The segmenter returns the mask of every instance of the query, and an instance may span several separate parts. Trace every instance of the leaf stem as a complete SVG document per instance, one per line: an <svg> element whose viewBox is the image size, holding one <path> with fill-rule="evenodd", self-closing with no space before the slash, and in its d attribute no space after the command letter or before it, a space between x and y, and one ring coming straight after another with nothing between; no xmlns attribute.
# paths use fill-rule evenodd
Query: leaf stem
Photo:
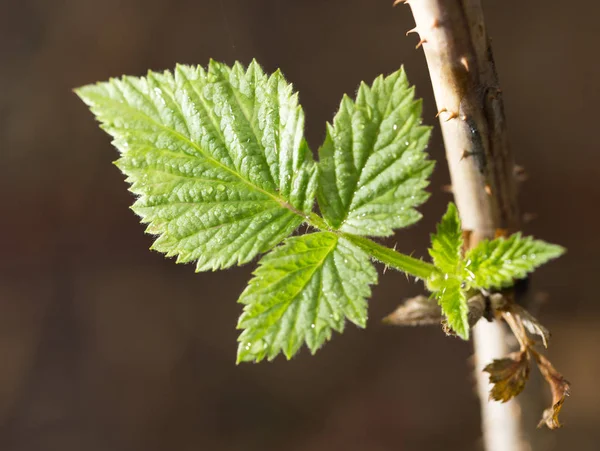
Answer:
<svg viewBox="0 0 600 451"><path fill-rule="evenodd" d="M439 270L434 265L401 253L361 236L345 233L331 228L323 218L313 212L306 219L307 223L312 227L319 230L332 232L352 243L364 251L372 258L390 267L422 280L426 280Z"/></svg>
<svg viewBox="0 0 600 451"><path fill-rule="evenodd" d="M343 233L340 235L367 253L376 260L388 266L413 276L419 279L426 280L435 273L439 272L437 268L432 264L398 252L364 237Z"/></svg>

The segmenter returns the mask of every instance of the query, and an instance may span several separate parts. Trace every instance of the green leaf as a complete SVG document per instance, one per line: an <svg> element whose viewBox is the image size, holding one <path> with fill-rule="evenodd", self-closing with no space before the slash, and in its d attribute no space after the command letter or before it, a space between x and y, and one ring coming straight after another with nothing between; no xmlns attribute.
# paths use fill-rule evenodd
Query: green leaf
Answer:
<svg viewBox="0 0 600 451"><path fill-rule="evenodd" d="M131 191L139 196L132 209L148 224L147 232L158 235L153 248L170 256L177 256L177 262L197 261L196 270L218 269L247 262L260 253L269 250L296 229L313 207L317 173L316 167L303 135L304 115L292 88L279 71L268 77L255 61L245 70L238 62L231 68L213 61L206 72L202 67L177 66L173 74L149 72L146 77L125 77L79 88L76 92L92 110L121 153L117 165L127 176Z"/></svg>
<svg viewBox="0 0 600 451"><path fill-rule="evenodd" d="M403 69L387 77L379 76L370 87L363 83L358 90L356 102L345 96L335 117L332 125L328 124L325 141L319 151L320 167L318 198L321 211L331 227L351 234L374 236L388 236L393 234L393 229L409 226L422 217L415 209L429 197L424 190L433 169L433 162L427 161L424 150L429 139L430 129L421 125L421 101L414 101L414 88L410 87Z"/></svg>
<svg viewBox="0 0 600 451"><path fill-rule="evenodd" d="M365 327L367 316L367 299L371 293L369 285L377 282L377 274L369 259L368 255L344 239L331 232L320 232L290 238L262 258L253 278L238 301L246 306L237 327L244 330L239 337L238 361L259 361L265 358L272 360L282 351L289 360L305 342L313 354L329 338L334 330L342 333L346 318L360 327Z"/></svg>
<svg viewBox="0 0 600 451"><path fill-rule="evenodd" d="M463 241L461 223L456 206L451 202L437 227L437 232L431 236L431 247L429 251L435 266L439 272L433 274L427 281L427 285L438 301L448 321L449 326L463 339L468 339L469 335L468 312L467 300L462 287L463 266L462 253Z"/></svg>
<svg viewBox="0 0 600 451"><path fill-rule="evenodd" d="M514 280L525 277L536 268L549 261L562 255L566 251L563 247L528 237L523 237L519 232L508 237L482 241L474 248L467 252L465 268L467 275L466 280L471 288L487 289L508 287L514 284Z"/></svg>
<svg viewBox="0 0 600 451"><path fill-rule="evenodd" d="M466 340L469 338L468 308L467 301L462 285L462 281L454 276L448 276L445 280L444 286L438 291L433 292L446 317L449 326L457 335Z"/></svg>
<svg viewBox="0 0 600 451"><path fill-rule="evenodd" d="M446 212L437 226L437 233L431 235L431 240L432 244L429 253L433 260L434 265L443 273L455 274L459 273L459 266L462 259L462 251L463 243L461 223L455 204L450 203Z"/></svg>

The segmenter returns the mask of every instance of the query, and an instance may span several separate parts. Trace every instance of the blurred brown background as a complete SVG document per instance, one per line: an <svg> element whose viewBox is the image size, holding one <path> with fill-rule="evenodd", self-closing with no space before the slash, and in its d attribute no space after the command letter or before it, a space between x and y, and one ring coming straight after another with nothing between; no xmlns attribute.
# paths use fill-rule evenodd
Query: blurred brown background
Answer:
<svg viewBox="0 0 600 451"><path fill-rule="evenodd" d="M478 406L469 366L470 345L445 337L437 328L400 330L382 326L378 321L405 297L419 293L421 287L390 271L374 290L367 330L350 327L311 358L306 350L291 361L235 366L236 321L241 309L235 302L255 265L215 273L195 274L192 266L179 266L148 249L151 241L128 206L133 202L120 173L111 163L118 155L71 88L124 73L142 75L146 70L172 68L176 62L205 64L210 57L230 63L256 58L269 70L280 67L300 92L307 116L307 132L312 148L316 149L343 93L353 93L359 82L404 65L425 102L424 122L435 125L435 109L422 51L415 51L416 35L403 36L414 24L408 7L392 8L390 0L0 0L0 451L175 451L200 450L297 451L480 450ZM597 381L600 370L600 306L595 286L600 268L598 114L600 73L598 3L591 0L484 1L485 6L505 97L512 146L530 178L521 186L521 209L538 215L525 232L565 245L570 253L536 273L532 288L551 294L536 314L554 332L549 356L572 383L573 391L564 408L565 428L549 436L547 450L597 450L600 444L600 394ZM423 255L428 237L450 198L439 188L449 181L437 128L429 149L438 164L421 225L396 234L399 249Z"/></svg>

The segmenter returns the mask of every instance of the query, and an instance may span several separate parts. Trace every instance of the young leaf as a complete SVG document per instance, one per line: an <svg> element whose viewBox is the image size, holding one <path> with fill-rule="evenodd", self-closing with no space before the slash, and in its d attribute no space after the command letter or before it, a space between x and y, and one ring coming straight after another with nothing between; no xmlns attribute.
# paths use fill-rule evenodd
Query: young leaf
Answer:
<svg viewBox="0 0 600 451"><path fill-rule="evenodd" d="M434 265L443 273L456 274L459 272L459 268L462 258L462 251L463 243L461 223L455 204L450 203L446 212L437 227L437 233L431 235L431 246L429 253L433 260Z"/></svg>
<svg viewBox="0 0 600 451"><path fill-rule="evenodd" d="M467 275L466 280L471 288L489 289L507 287L513 285L515 279L523 278L534 269L550 260L558 257L566 251L563 247L536 240L531 237L523 237L519 232L507 238L500 238L490 241L482 241L474 248L467 252L465 268Z"/></svg>
<svg viewBox="0 0 600 451"><path fill-rule="evenodd" d="M453 276L448 276L444 281L444 285L440 290L433 293L440 305L447 319L448 324L453 331L464 340L468 340L469 336L469 326L468 315L469 311L465 294L461 286L461 280Z"/></svg>
<svg viewBox="0 0 600 451"><path fill-rule="evenodd" d="M244 330L239 337L238 361L259 361L265 358L272 360L282 351L289 360L305 342L313 354L331 336L332 330L342 332L346 318L360 327L365 327L367 316L367 304L365 299L372 294L369 285L377 283L377 274L369 259L368 255L344 239L330 232L319 232L290 238L262 258L253 278L238 301L246 306L237 327Z"/></svg>
<svg viewBox="0 0 600 451"><path fill-rule="evenodd" d="M246 70L237 63L231 68L212 61L207 72L201 67L177 66L174 73L150 73L145 77L125 77L80 88L76 91L100 121L122 155L116 164L127 176L131 191L139 196L132 209L148 224L147 232L159 235L152 248L178 258L178 262L197 261L197 271L221 268L244 263L273 247L298 227L312 207L316 185L316 167L303 135L304 116L295 93L279 72L267 77L255 61Z"/></svg>
<svg viewBox="0 0 600 451"><path fill-rule="evenodd" d="M437 232L431 235L431 247L429 251L435 266L439 272L433 274L427 281L427 285L439 303L448 321L448 325L463 339L468 339L469 335L468 307L467 300L462 288L462 249L463 243L461 225L456 206L451 202L437 227Z"/></svg>
<svg viewBox="0 0 600 451"><path fill-rule="evenodd" d="M388 236L393 234L393 229L407 226L419 220L421 216L415 209L429 197L425 191L434 163L427 160L424 152L429 136L429 127L420 126L421 116L421 101L414 101L414 89L409 86L405 73L402 69L387 77L379 76L370 87L363 83L358 90L356 102L345 96L335 117L332 125L328 124L325 141L319 151L320 167L318 202L324 217L333 228L352 234L374 236Z"/></svg>

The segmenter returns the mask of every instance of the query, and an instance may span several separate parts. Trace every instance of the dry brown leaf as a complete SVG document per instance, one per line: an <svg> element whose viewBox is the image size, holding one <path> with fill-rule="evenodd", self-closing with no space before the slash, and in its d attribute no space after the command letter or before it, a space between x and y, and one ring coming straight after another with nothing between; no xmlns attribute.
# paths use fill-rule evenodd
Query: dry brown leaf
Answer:
<svg viewBox="0 0 600 451"><path fill-rule="evenodd" d="M547 348L549 340L551 335L548 329L542 325L539 321L524 308L517 304L512 304L510 307L510 311L513 315L517 316L522 324L531 335L539 336L540 337L545 348Z"/></svg>
<svg viewBox="0 0 600 451"><path fill-rule="evenodd" d="M414 326L439 324L443 318L442 312L436 300L422 295L408 299L393 312L384 318L383 321L385 324L405 326Z"/></svg>
<svg viewBox="0 0 600 451"><path fill-rule="evenodd" d="M539 368L542 374L549 384L551 388L552 396L552 406L544 410L542 417L537 427L547 426L550 429L556 429L562 426L559 421L558 416L561 410L566 397L570 394L570 383L557 371L546 357L534 351L533 353Z"/></svg>
<svg viewBox="0 0 600 451"><path fill-rule="evenodd" d="M511 354L506 358L498 359L487 365L483 371L487 372L491 375L489 379L493 386L490 391L490 398L497 401L506 402L519 394L524 388L529 376L530 367L529 356L526 350L520 352Z"/></svg>
<svg viewBox="0 0 600 451"><path fill-rule="evenodd" d="M410 326L431 325L443 323L444 317L436 299L427 297L422 295L408 299L393 312L382 319L383 323L391 325ZM482 317L485 312L486 304L485 299L480 293L468 299L468 320L471 327ZM446 334L453 335L449 328Z"/></svg>

